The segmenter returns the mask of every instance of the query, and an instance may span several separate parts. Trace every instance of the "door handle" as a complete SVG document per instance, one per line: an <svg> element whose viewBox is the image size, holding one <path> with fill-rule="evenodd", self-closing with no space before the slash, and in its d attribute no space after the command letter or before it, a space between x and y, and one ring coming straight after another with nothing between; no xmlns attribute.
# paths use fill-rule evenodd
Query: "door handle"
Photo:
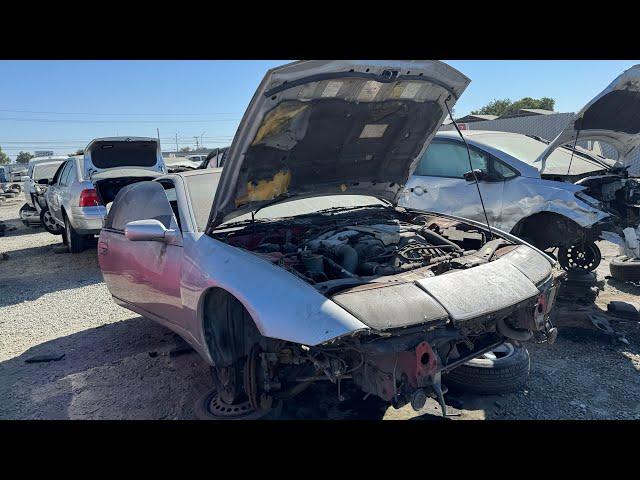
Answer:
<svg viewBox="0 0 640 480"><path fill-rule="evenodd" d="M427 193L427 191L426 187L422 186L418 186L411 188L411 192L419 196L425 194L423 193Z"/></svg>

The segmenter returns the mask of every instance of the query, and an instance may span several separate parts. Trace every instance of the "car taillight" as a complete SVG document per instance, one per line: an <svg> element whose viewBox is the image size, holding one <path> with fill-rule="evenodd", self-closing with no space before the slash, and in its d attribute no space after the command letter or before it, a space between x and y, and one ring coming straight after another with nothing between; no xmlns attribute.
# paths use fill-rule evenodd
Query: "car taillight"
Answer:
<svg viewBox="0 0 640 480"><path fill-rule="evenodd" d="M98 197L95 189L83 189L80 194L79 207L86 207L100 205L100 201Z"/></svg>

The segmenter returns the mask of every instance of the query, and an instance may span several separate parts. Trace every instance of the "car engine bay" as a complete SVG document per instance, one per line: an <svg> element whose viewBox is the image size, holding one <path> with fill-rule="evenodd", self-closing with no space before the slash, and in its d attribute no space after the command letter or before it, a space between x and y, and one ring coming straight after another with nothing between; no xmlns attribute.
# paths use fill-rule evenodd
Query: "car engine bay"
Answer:
<svg viewBox="0 0 640 480"><path fill-rule="evenodd" d="M233 246L248 250L288 270L312 285L325 294L334 293L340 289L374 281L390 281L388 277L402 276L419 269L422 277L438 275L454 269L467 268L489 261L499 249L499 256L515 246L502 239L490 240L484 230L444 217L413 213L389 207L383 210L375 209L337 214L308 216L304 218L254 222L239 230L216 234L217 238ZM484 257L477 254L480 249L491 242L490 254Z"/></svg>

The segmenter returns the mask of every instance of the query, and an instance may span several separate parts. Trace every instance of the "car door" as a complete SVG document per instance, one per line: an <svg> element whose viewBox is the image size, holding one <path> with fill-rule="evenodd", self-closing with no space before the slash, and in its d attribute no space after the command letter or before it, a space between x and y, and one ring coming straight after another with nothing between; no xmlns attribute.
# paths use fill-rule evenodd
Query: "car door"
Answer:
<svg viewBox="0 0 640 480"><path fill-rule="evenodd" d="M118 193L105 220L98 244L98 254L100 266L107 286L114 297L142 314L158 320L174 323L181 323L182 307L180 283L181 279L181 264L183 256L182 236L171 243L164 241L135 241L125 238L125 226L132 221L154 219L160 221L166 229L181 230L162 183L150 181L143 181L125 187Z"/></svg>
<svg viewBox="0 0 640 480"><path fill-rule="evenodd" d="M409 180L401 197L400 204L412 208L454 215L474 220L486 222L475 182L471 179L465 179L465 173L470 172L468 153L463 141L448 140L434 140L427 149L412 176ZM489 221L493 225L500 222L503 204L504 176L499 172L506 171L508 175L517 175L511 169L486 152L470 146L472 167L481 171L479 185Z"/></svg>
<svg viewBox="0 0 640 480"><path fill-rule="evenodd" d="M72 160L68 160L61 165L54 176L54 177L46 195L48 207L52 215L57 221L61 222L63 221L61 211L61 189L64 188L64 181L68 176L72 164Z"/></svg>

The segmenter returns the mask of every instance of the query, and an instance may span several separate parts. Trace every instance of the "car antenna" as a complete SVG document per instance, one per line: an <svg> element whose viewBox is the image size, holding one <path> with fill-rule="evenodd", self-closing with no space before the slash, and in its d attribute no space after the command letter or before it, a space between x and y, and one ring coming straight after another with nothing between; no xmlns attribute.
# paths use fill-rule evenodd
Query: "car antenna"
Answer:
<svg viewBox="0 0 640 480"><path fill-rule="evenodd" d="M484 203L483 198L481 193L477 176L472 164L469 145L464 137L461 132L456 122L453 118L453 116L449 107L448 102L451 98L451 95L449 95L444 103L446 107L449 114L450 119L466 147L470 169L474 179L482 208L485 219L489 233L489 239L492 240L493 236L492 231Z"/></svg>

